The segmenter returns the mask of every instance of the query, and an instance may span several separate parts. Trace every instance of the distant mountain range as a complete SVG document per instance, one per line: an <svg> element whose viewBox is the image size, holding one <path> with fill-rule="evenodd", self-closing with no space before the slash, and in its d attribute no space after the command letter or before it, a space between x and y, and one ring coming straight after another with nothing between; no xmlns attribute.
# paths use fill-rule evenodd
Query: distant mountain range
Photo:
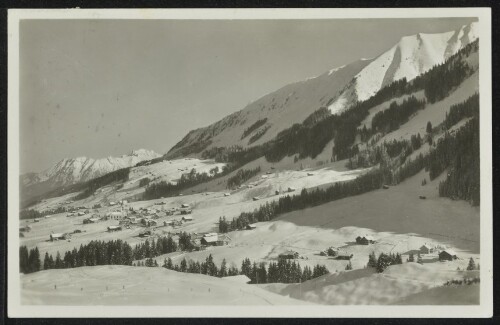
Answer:
<svg viewBox="0 0 500 325"><path fill-rule="evenodd" d="M312 113L321 108L327 108L333 114L338 114L349 108L357 102L368 99L385 86L393 82L404 78L410 80L427 71L436 65L442 63L460 49L478 38L477 23L471 23L453 31L435 34L418 34L404 37L387 51L375 58L358 60L344 66L330 70L319 76L287 85L251 103L240 111L234 113L211 125L191 131L167 153L167 159L192 155L199 155L205 150L215 147L224 147L239 146L244 148L262 144L276 137L278 133L296 123L301 123Z"/></svg>
<svg viewBox="0 0 500 325"><path fill-rule="evenodd" d="M162 156L154 151L143 149L135 150L128 154L117 157L111 157L96 159L84 157L72 158L65 158L46 170L39 173L28 173L20 176L21 192L24 198L31 197L61 186L64 186L86 181L106 174L119 169L133 166L142 161L149 160Z"/></svg>

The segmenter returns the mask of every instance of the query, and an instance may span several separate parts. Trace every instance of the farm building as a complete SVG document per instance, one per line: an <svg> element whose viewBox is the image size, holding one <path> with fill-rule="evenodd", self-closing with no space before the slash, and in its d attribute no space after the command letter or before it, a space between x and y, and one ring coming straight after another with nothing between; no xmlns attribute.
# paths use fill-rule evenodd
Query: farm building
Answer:
<svg viewBox="0 0 500 325"><path fill-rule="evenodd" d="M172 220L168 220L170 221L164 221L163 224L165 226L172 226L174 225L174 221Z"/></svg>
<svg viewBox="0 0 500 325"><path fill-rule="evenodd" d="M429 245L427 244L422 245L419 249L419 252L422 254L429 254L433 252L433 248Z"/></svg>
<svg viewBox="0 0 500 325"><path fill-rule="evenodd" d="M117 204L118 203L111 201L113 202L109 202L109 206L113 206Z"/></svg>
<svg viewBox="0 0 500 325"><path fill-rule="evenodd" d="M353 256L353 254L346 252L348 251L342 250L337 250L336 259L339 260L350 260Z"/></svg>
<svg viewBox="0 0 500 325"><path fill-rule="evenodd" d="M288 192L294 192L296 189L293 187L288 187Z"/></svg>
<svg viewBox="0 0 500 325"><path fill-rule="evenodd" d="M191 221L193 221L193 217L191 216L183 216L182 219L182 221L186 222Z"/></svg>
<svg viewBox="0 0 500 325"><path fill-rule="evenodd" d="M256 229L256 225L254 224L248 224L246 227L247 230L252 230Z"/></svg>
<svg viewBox="0 0 500 325"><path fill-rule="evenodd" d="M259 197L253 197L253 201L255 201L259 200Z"/></svg>
<svg viewBox="0 0 500 325"><path fill-rule="evenodd" d="M78 216L84 216L86 213L82 211L80 212L78 212Z"/></svg>
<svg viewBox="0 0 500 325"><path fill-rule="evenodd" d="M456 252L452 251L454 250L444 250L439 253L439 260L442 261L446 261L446 260L450 261L454 260L458 258Z"/></svg>
<svg viewBox="0 0 500 325"><path fill-rule="evenodd" d="M278 191L277 189L275 192L275 195L279 195L280 193L279 189Z"/></svg>
<svg viewBox="0 0 500 325"><path fill-rule="evenodd" d="M295 259L299 257L299 254L297 252L290 250L287 251L283 253L279 254L278 258L281 259Z"/></svg>
<svg viewBox="0 0 500 325"><path fill-rule="evenodd" d="M41 220L37 218L36 218L32 221L34 222L38 222Z"/></svg>
<svg viewBox="0 0 500 325"><path fill-rule="evenodd" d="M356 239L356 243L362 245L367 245L375 243L375 241L373 237L371 236L365 235L367 236L358 236Z"/></svg>
<svg viewBox="0 0 500 325"><path fill-rule="evenodd" d="M139 237L147 237L151 236L152 232L149 230L147 230L139 234Z"/></svg>
<svg viewBox="0 0 500 325"><path fill-rule="evenodd" d="M181 208L190 208L189 204L181 204Z"/></svg>
<svg viewBox="0 0 500 325"><path fill-rule="evenodd" d="M188 208L184 208L180 209L180 214L183 215L191 214L192 212L192 210Z"/></svg>
<svg viewBox="0 0 500 325"><path fill-rule="evenodd" d="M47 219L53 217L50 215L45 215L47 216L43 217Z"/></svg>
<svg viewBox="0 0 500 325"><path fill-rule="evenodd" d="M117 231L121 231L122 229L122 227L118 225L113 225L115 226L108 226L107 229L108 232Z"/></svg>
<svg viewBox="0 0 500 325"><path fill-rule="evenodd" d="M54 234L50 234L50 239L51 241L64 240L68 237L68 234L64 233L52 233Z"/></svg>
<svg viewBox="0 0 500 325"><path fill-rule="evenodd" d="M230 193L224 193L224 195L225 197L230 196Z"/></svg>
<svg viewBox="0 0 500 325"><path fill-rule="evenodd" d="M201 243L202 245L211 246L217 246L218 244L218 238L217 234L213 235L208 235L210 236L205 235L202 239L201 237Z"/></svg>

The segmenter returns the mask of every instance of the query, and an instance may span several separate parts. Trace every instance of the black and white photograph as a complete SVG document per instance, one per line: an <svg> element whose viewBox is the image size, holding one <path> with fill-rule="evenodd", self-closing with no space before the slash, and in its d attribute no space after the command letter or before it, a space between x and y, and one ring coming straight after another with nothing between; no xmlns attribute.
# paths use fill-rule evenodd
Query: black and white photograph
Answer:
<svg viewBox="0 0 500 325"><path fill-rule="evenodd" d="M196 316L265 317L491 317L493 312L493 279L491 99L491 16L488 8L377 9L99 9L9 10L8 143L8 304L10 317L192 317Z"/></svg>

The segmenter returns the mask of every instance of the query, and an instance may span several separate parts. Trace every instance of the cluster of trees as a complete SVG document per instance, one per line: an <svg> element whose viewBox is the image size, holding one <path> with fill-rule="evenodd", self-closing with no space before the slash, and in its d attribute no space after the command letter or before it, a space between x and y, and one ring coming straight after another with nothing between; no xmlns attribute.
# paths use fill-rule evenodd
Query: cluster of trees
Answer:
<svg viewBox="0 0 500 325"><path fill-rule="evenodd" d="M73 199L80 200L88 197L94 194L96 190L102 187L110 184L114 182L126 182L129 178L130 168L124 168L109 173L99 177L95 178L84 183L84 190Z"/></svg>
<svg viewBox="0 0 500 325"><path fill-rule="evenodd" d="M230 223L226 220L225 216L219 218L219 232L222 233L226 233L230 231L231 230L230 225Z"/></svg>
<svg viewBox="0 0 500 325"><path fill-rule="evenodd" d="M35 272L39 271L41 269L40 254L37 246L36 247L28 251L27 247L23 245L19 248L20 266L20 272L24 274Z"/></svg>
<svg viewBox="0 0 500 325"><path fill-rule="evenodd" d="M54 209L47 210L40 212L36 210L30 209L25 209L20 211L20 218L21 220L26 219L32 219L41 218L47 215L49 215L61 213L65 212L68 210L64 207L61 206Z"/></svg>
<svg viewBox="0 0 500 325"><path fill-rule="evenodd" d="M431 103L436 102L446 97L451 91L462 83L465 79L471 75L474 71L463 59L463 57L472 51L478 51L478 40L468 45L462 50L443 63L434 67L425 74L425 78L421 78L424 80L418 80L415 82L422 82L424 90L427 100Z"/></svg>
<svg viewBox="0 0 500 325"><path fill-rule="evenodd" d="M470 120L452 136L447 133L438 142L435 150L431 151L428 158L428 163L429 173L431 180L441 174L444 170L448 170L447 178L439 186L439 192L440 196L469 201L472 205L476 206L480 204L480 180L479 131L479 118L474 118Z"/></svg>
<svg viewBox="0 0 500 325"><path fill-rule="evenodd" d="M445 286L458 285L465 285L478 284L480 283L480 279L479 277L475 277L473 278L464 278L463 280L459 280L453 279L454 280L449 280L444 284Z"/></svg>
<svg viewBox="0 0 500 325"><path fill-rule="evenodd" d="M242 262L241 273L245 275L251 279L251 283L298 283L306 281L329 273L328 269L323 265L316 264L311 271L311 269L308 265L302 268L298 262L287 259L281 259L277 262L271 262L266 270L266 267L265 263L261 263L257 264L256 262L251 263L249 259L246 259Z"/></svg>
<svg viewBox="0 0 500 325"><path fill-rule="evenodd" d="M172 270L180 272L191 273L195 273L218 277L233 276L239 274L238 269L234 266L228 267L225 258L222 262L219 268L214 262L211 253L204 262L193 261L191 260L187 261L184 257L180 264L173 264L171 257L164 260L163 267Z"/></svg>
<svg viewBox="0 0 500 325"><path fill-rule="evenodd" d="M210 175L205 172L201 173L197 173L194 167L189 173L185 173L181 175L180 179L174 184L169 182L163 181L156 183L150 184L145 190L143 195L143 199L148 200L154 199L162 197L167 197L174 196L178 195L181 191L193 186L199 184L206 182L217 176L215 175Z"/></svg>
<svg viewBox="0 0 500 325"><path fill-rule="evenodd" d="M462 120L468 118L474 117L479 118L479 95L480 94L476 93L463 102L455 105L451 106L449 112L446 113L446 117L444 122L444 126L448 129Z"/></svg>
<svg viewBox="0 0 500 325"><path fill-rule="evenodd" d="M243 139L253 132L253 131L257 129L263 125L267 122L267 118L265 118L257 121L247 128L244 131L241 137L241 139Z"/></svg>
<svg viewBox="0 0 500 325"><path fill-rule="evenodd" d="M418 100L413 96L408 97L410 98L404 100L401 104L397 104L395 101L390 104L389 108L375 114L372 120L372 129L373 129L379 132L387 133L398 129L404 123L408 122L409 117L419 110L425 108L425 100Z"/></svg>
<svg viewBox="0 0 500 325"><path fill-rule="evenodd" d="M248 146L249 145L253 143L262 137L267 131L270 127L268 124L267 126L258 131L253 135L250 138L248 142Z"/></svg>
<svg viewBox="0 0 500 325"><path fill-rule="evenodd" d="M171 236L164 236L157 239L148 240L133 247L126 242L121 240L110 241L106 242L102 241L92 241L84 245L80 245L80 248L65 252L64 256L57 252L55 259L52 254L45 253L43 263L43 269L56 269L71 268L83 266L108 265L132 265L133 260L138 260L146 258L150 259L154 257L176 251L179 246ZM41 264L37 246L31 250L29 256L25 246L22 246L20 251L21 267L21 272L26 273L38 271ZM38 268L34 267L39 264Z"/></svg>
<svg viewBox="0 0 500 325"><path fill-rule="evenodd" d="M236 266L232 265L228 267L226 260L224 259L219 268L214 262L211 253L204 262L201 262L183 259L180 264L173 264L171 258L164 259L163 267L180 272L203 274L213 276L220 277L240 275L246 275L251 281L251 283L297 283L306 281L329 273L328 269L323 265L315 265L312 270L306 265L303 270L298 262L287 260L280 260L277 262L271 262L266 268L266 263L262 262L258 263L252 262L246 257L242 262L240 271Z"/></svg>
<svg viewBox="0 0 500 325"><path fill-rule="evenodd" d="M372 252L369 256L367 267L377 268L376 269L378 273L382 273L387 267L391 265L402 264L402 259L400 254L398 253L394 254L392 253L388 254L382 253L377 258L374 252Z"/></svg>
<svg viewBox="0 0 500 325"><path fill-rule="evenodd" d="M150 181L151 181L150 179L146 177L147 178L142 178L139 182L139 187L143 187L149 185Z"/></svg>
<svg viewBox="0 0 500 325"><path fill-rule="evenodd" d="M258 174L261 170L260 166L254 169L242 169L238 170L234 176L228 178L227 181L227 188L232 188L236 187L240 185L249 179L253 177Z"/></svg>

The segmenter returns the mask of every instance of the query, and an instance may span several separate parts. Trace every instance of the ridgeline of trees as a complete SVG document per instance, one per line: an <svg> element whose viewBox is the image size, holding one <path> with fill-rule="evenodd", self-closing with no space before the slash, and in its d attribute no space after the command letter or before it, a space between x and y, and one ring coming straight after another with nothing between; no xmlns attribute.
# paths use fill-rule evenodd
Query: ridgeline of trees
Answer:
<svg viewBox="0 0 500 325"><path fill-rule="evenodd" d="M380 132L387 133L398 129L404 123L408 122L409 117L419 110L423 109L425 106L425 100L418 101L413 95L407 99L404 100L401 104L397 104L397 102L392 102L388 109L379 112L373 117L372 122L372 129L376 130Z"/></svg>
<svg viewBox="0 0 500 325"><path fill-rule="evenodd" d="M242 169L238 170L236 174L233 176L227 179L227 188L232 188L236 187L240 185L249 179L253 177L258 174L261 170L260 166L254 169Z"/></svg>
<svg viewBox="0 0 500 325"><path fill-rule="evenodd" d="M245 275L252 281L249 283L297 283L306 281L329 273L328 269L323 265L315 265L312 270L306 265L303 270L298 262L282 259L277 262L271 262L266 268L266 263L262 262L260 263L252 262L247 257L243 260L240 271L235 265L228 267L225 258L219 267L214 263L211 253L204 262L201 262L183 259L180 264L174 264L170 258L164 260L163 267L172 270L180 272L202 274L219 277L241 275ZM152 262L148 262L146 266L152 266Z"/></svg>
<svg viewBox="0 0 500 325"><path fill-rule="evenodd" d="M150 184L145 190L143 195L143 199L148 200L154 199L162 197L167 197L179 195L181 191L193 186L206 182L216 177L218 174L210 175L206 172L202 173L197 173L194 168L188 173L182 174L179 180L174 184L169 182L163 181L156 183Z"/></svg>
<svg viewBox="0 0 500 325"><path fill-rule="evenodd" d="M260 119L244 130L243 135L242 133L241 139L243 139L253 132L253 131L257 129L263 125L267 122L267 118L263 118L265 119Z"/></svg>
<svg viewBox="0 0 500 325"><path fill-rule="evenodd" d="M65 212L68 210L64 207L61 206L54 209L47 210L40 212L36 210L30 209L21 210L20 213L20 218L21 220L26 219L32 219L41 218L48 215L56 214Z"/></svg>
<svg viewBox="0 0 500 325"><path fill-rule="evenodd" d="M84 183L84 188L83 192L77 195L74 199L77 200L83 199L93 195L96 190L102 187L110 184L114 182L124 182L129 179L130 167L114 171L99 177L95 178Z"/></svg>

